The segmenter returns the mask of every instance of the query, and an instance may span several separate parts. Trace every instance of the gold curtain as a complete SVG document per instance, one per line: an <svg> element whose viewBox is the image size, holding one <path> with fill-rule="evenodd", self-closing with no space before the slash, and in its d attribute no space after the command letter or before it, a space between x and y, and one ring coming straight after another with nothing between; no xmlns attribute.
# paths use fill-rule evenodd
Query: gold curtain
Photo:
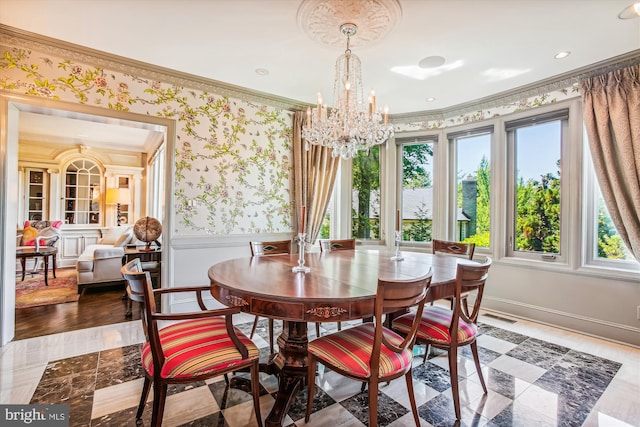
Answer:
<svg viewBox="0 0 640 427"><path fill-rule="evenodd" d="M640 65L633 66L583 80L581 86L583 93L584 119L595 169L605 203L610 213L613 222L622 239L638 261L640 258L640 79Z"/></svg>
<svg viewBox="0 0 640 427"><path fill-rule="evenodd" d="M294 217L295 231L299 230L301 206L306 206L306 222L305 227L307 243L312 244L316 239L320 231L323 219L331 196L339 164L339 157L334 158L331 154L331 149L311 144L307 151L301 135L303 127L306 123L306 113L298 111L294 113L293 122L293 173L295 206Z"/></svg>

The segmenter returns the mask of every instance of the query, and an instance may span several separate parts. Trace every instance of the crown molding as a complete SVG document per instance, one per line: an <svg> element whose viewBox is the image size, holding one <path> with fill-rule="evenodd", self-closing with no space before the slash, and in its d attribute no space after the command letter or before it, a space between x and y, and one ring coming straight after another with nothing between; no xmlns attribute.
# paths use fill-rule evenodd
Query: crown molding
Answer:
<svg viewBox="0 0 640 427"><path fill-rule="evenodd" d="M285 110L305 110L309 104L287 98L274 95L179 71L116 55L16 28L0 23L0 43L48 53L63 58L98 66L106 69L184 87L187 87L239 99L249 102L265 104Z"/></svg>

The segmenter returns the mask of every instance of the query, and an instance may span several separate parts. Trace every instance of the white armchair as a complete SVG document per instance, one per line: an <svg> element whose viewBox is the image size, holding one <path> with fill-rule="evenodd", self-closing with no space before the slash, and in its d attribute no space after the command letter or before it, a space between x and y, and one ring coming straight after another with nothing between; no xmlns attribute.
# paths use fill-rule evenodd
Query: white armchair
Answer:
<svg viewBox="0 0 640 427"><path fill-rule="evenodd" d="M132 227L112 227L96 244L87 246L76 262L78 293L82 293L87 286L96 286L124 280L121 273L122 261L124 254L124 247L132 241L133 237L133 232Z"/></svg>

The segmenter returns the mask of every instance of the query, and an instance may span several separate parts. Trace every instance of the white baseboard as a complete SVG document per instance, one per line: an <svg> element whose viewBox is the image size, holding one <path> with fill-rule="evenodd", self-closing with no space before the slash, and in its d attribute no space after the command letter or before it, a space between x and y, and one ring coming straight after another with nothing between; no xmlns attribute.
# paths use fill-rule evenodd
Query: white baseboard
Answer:
<svg viewBox="0 0 640 427"><path fill-rule="evenodd" d="M500 298L485 296L482 301L482 307L487 310L517 317L556 327L615 342L640 348L640 328L576 314L564 312L548 308Z"/></svg>

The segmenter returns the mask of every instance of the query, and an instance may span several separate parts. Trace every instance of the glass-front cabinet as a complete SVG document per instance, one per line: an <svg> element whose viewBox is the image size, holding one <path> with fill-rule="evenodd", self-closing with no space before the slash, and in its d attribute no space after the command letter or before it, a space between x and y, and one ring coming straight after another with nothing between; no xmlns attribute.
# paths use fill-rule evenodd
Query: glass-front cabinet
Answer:
<svg viewBox="0 0 640 427"><path fill-rule="evenodd" d="M25 169L27 186L26 191L26 208L27 219L30 221L38 221L47 218L47 201L46 197L47 193L47 174L45 170L41 169Z"/></svg>
<svg viewBox="0 0 640 427"><path fill-rule="evenodd" d="M100 224L100 195L101 171L97 164L90 160L80 159L72 162L68 165L65 171L65 184L64 217L65 224Z"/></svg>

